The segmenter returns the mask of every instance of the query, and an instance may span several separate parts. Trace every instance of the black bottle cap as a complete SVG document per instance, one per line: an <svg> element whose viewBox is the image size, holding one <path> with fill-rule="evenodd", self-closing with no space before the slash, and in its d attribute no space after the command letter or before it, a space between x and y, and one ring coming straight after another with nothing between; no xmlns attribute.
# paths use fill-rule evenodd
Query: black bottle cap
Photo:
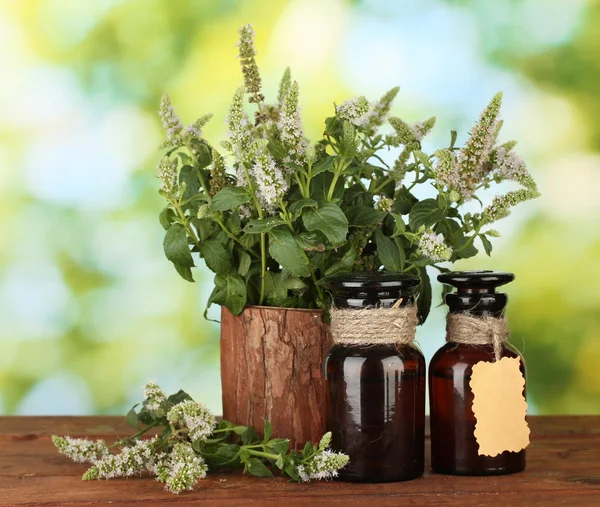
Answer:
<svg viewBox="0 0 600 507"><path fill-rule="evenodd" d="M340 273L327 278L326 283L328 289L332 291L334 305L341 308L375 306L389 307L396 303L399 299L403 299L401 305L403 306L414 299L412 295L414 290L420 284L420 279L414 276L397 273L359 272L361 273Z"/></svg>
<svg viewBox="0 0 600 507"><path fill-rule="evenodd" d="M508 299L507 294L496 292L496 288L511 282L515 277L513 273L485 270L442 273L438 276L438 280L442 283L456 287L457 291L446 294L446 301L452 314L463 312L481 316L501 316L506 306Z"/></svg>

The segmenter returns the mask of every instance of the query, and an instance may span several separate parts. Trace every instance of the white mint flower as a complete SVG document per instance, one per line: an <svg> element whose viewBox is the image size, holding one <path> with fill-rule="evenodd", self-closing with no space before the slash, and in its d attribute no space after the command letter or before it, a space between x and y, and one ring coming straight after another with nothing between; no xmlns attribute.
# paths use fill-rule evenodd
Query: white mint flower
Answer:
<svg viewBox="0 0 600 507"><path fill-rule="evenodd" d="M240 37L237 45L239 49L239 57L241 62L246 91L251 94L249 102L261 103L265 97L260 93L262 85L258 67L255 60L256 52L254 41L255 33L251 24L246 24L239 29Z"/></svg>
<svg viewBox="0 0 600 507"><path fill-rule="evenodd" d="M420 122L416 122L409 127L412 134L414 138L414 140L419 142L431 131L435 124L436 117L432 117L427 120Z"/></svg>
<svg viewBox="0 0 600 507"><path fill-rule="evenodd" d="M98 461L82 476L83 480L104 479L110 479L120 477L128 477L140 473L153 467L156 458L153 447L159 437L153 437L152 439L144 440L137 440L133 446L124 447L119 454L109 455Z"/></svg>
<svg viewBox="0 0 600 507"><path fill-rule="evenodd" d="M379 199L375 202L374 206L376 210L385 211L389 213L391 212L394 200L386 196L379 196Z"/></svg>
<svg viewBox="0 0 600 507"><path fill-rule="evenodd" d="M197 139L198 140L202 138L202 129L208 122L212 118L213 114L208 114L203 116L187 127L186 128L184 133L186 137L193 139Z"/></svg>
<svg viewBox="0 0 600 507"><path fill-rule="evenodd" d="M524 180L529 174L527 170L525 162L515 153L511 151L508 151L506 147L500 146L495 153L495 164L499 175L502 179L520 182Z"/></svg>
<svg viewBox="0 0 600 507"><path fill-rule="evenodd" d="M367 132L371 134L375 133L376 129L383 124L391 108L392 103L399 91L399 87L394 87L385 94L380 100L370 103L366 122Z"/></svg>
<svg viewBox="0 0 600 507"><path fill-rule="evenodd" d="M152 469L157 476L157 480L164 483L167 490L173 493L178 494L185 490L192 490L194 485L201 479L206 477L208 468L203 458L197 455L189 443L176 443L169 455L163 457L161 461L156 463Z"/></svg>
<svg viewBox="0 0 600 507"><path fill-rule="evenodd" d="M290 157L297 159L302 159L307 145L302 124L299 106L299 89L298 84L295 80L289 87L282 104L278 125L282 141L288 145L291 149Z"/></svg>
<svg viewBox="0 0 600 507"><path fill-rule="evenodd" d="M277 165L275 161L269 153L263 153L257 157L255 162L250 171L257 185L256 192L257 197L264 208L271 212L276 208L280 201L284 196L288 188L288 184L282 170Z"/></svg>
<svg viewBox="0 0 600 507"><path fill-rule="evenodd" d="M158 176L161 181L160 189L168 196L175 197L179 194L178 170L178 163L176 159L172 159L167 156L163 156L160 160L157 167L158 172Z"/></svg>
<svg viewBox="0 0 600 507"><path fill-rule="evenodd" d="M340 106L336 106L336 113L340 118L348 121L354 125L360 127L369 125L370 118L369 115L369 103L363 95L343 102Z"/></svg>
<svg viewBox="0 0 600 507"><path fill-rule="evenodd" d="M55 435L51 437L53 443L59 452L76 462L84 463L85 462L94 463L110 454L104 440L92 440L79 438L61 437Z"/></svg>
<svg viewBox="0 0 600 507"><path fill-rule="evenodd" d="M329 479L338 476L338 470L347 465L349 461L349 457L344 454L331 451L329 447L332 438L331 432L326 432L319 443L316 453L308 463L296 465L296 471L303 482L307 482L311 480L316 480Z"/></svg>
<svg viewBox="0 0 600 507"><path fill-rule="evenodd" d="M449 189L456 191L462 197L467 197L468 192L461 177L460 170L457 159L453 151L446 149L436 150L435 155L437 158L435 169L435 178L437 183L442 187L446 186Z"/></svg>
<svg viewBox="0 0 600 507"><path fill-rule="evenodd" d="M165 145L167 147L176 147L181 146L183 141L181 136L184 126L181 120L173 108L169 95L165 93L162 97L159 113L162 121L162 125L167 138Z"/></svg>
<svg viewBox="0 0 600 507"><path fill-rule="evenodd" d="M510 214L510 209L518 204L527 200L534 199L540 196L540 194L534 184L533 188L528 188L511 191L504 195L494 197L492 203L483 210L482 215L483 223L490 223L506 217Z"/></svg>
<svg viewBox="0 0 600 507"><path fill-rule="evenodd" d="M247 152L252 142L251 125L249 118L243 107L244 89L240 87L234 95L227 119L229 141L236 156L241 160L247 160Z"/></svg>
<svg viewBox="0 0 600 507"><path fill-rule="evenodd" d="M436 235L433 231L429 230L424 232L421 237L419 243L419 250L421 254L429 258L434 262L442 262L450 259L453 251L451 247L445 244L444 238L441 233Z"/></svg>
<svg viewBox="0 0 600 507"><path fill-rule="evenodd" d="M189 430L189 438L193 441L200 440L204 441L212 432L216 423L214 415L203 405L192 400L186 400L172 407L167 414L167 418L170 423L176 424Z"/></svg>
<svg viewBox="0 0 600 507"><path fill-rule="evenodd" d="M462 193L465 198L470 198L478 185L489 172L486 166L487 160L493 145L497 137L501 123L498 119L503 93L499 92L484 110L479 120L473 129L467 142L461 151L458 160L460 168L461 178L464 183L465 190Z"/></svg>
<svg viewBox="0 0 600 507"><path fill-rule="evenodd" d="M167 400L166 396L163 391L158 384L154 381L150 381L145 385L143 393L145 400L144 404L147 409L151 411L157 412L162 410L162 406Z"/></svg>

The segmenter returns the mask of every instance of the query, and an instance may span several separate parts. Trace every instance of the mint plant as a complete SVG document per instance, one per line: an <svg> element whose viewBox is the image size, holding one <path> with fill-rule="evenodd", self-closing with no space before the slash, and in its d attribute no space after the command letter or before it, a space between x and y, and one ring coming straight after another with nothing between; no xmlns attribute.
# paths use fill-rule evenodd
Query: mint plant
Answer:
<svg viewBox="0 0 600 507"><path fill-rule="evenodd" d="M340 272L381 270L419 275L421 282L417 292L420 321L426 320L431 304L431 286L426 266L445 271L441 263L472 257L478 253L478 242L489 256L492 251L491 238L499 236L489 225L507 216L514 205L540 195L522 159L514 151L515 141L499 144L501 93L497 94L484 110L463 147L456 146L457 133L452 131L448 145L429 154L422 150L422 140L434 127L435 117L412 124L388 115L399 88L394 88L373 103L361 96L334 106L332 113L325 121L323 138L313 144L306 139L301 121L298 83L292 80L289 68L284 72L276 102L266 103L255 58L254 33L250 24L240 28L239 53L245 85L235 92L227 120L229 137L217 148L202 136L202 129L211 116L204 116L186 128L180 120L166 94L161 101L160 113L166 136L164 155L159 162L160 193L168 202L159 219L165 229L164 252L184 280L193 281L192 269L200 257L215 274L215 286L208 302L227 306L233 314L239 314L246 305L255 304L284 307L326 308L329 300L323 284L328 276ZM508 179L521 187L495 198L477 213L462 213L462 204L478 199L477 192ZM412 192L418 185L430 188L434 196L419 201ZM399 154L393 165L386 164L382 153L399 149ZM246 100L255 108L252 116L244 109ZM387 133L381 130L386 122L393 128Z"/></svg>
<svg viewBox="0 0 600 507"><path fill-rule="evenodd" d="M209 473L220 469L243 468L243 472L259 477L271 477L276 470L296 482L334 478L349 461L348 456L330 450L331 433L326 433L317 445L307 441L302 453L289 449L289 440L280 438L272 438L272 427L268 421L264 421L264 436L259 436L253 427L242 426L223 420L217 423L214 415L203 405L195 401L183 391L167 397L155 382L149 382L144 389L145 398L139 411L135 405L127 415L127 422L138 431L130 437L117 440L114 444L107 446L105 441L53 436L52 441L59 452L75 461L92 465L83 475L82 480L109 479L150 473L170 491L176 494L190 489ZM151 430L157 434L150 438L141 438Z"/></svg>

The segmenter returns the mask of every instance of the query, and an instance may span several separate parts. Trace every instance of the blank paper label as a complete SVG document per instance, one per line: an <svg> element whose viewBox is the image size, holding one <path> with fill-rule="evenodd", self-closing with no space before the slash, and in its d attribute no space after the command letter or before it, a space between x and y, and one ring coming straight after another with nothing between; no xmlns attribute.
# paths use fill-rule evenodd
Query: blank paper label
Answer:
<svg viewBox="0 0 600 507"><path fill-rule="evenodd" d="M527 404L524 395L525 380L520 370L520 359L505 357L495 362L478 362L473 366L470 386L474 396L473 409L476 420L475 437L479 446L478 454L493 457L505 451L517 452L525 448L529 443L529 436L530 432L526 419Z"/></svg>

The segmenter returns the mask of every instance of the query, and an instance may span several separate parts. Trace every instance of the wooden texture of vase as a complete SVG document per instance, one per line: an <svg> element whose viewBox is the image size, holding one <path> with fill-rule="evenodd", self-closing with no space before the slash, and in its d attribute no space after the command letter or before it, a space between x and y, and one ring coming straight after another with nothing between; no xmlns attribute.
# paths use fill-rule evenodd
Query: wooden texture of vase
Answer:
<svg viewBox="0 0 600 507"><path fill-rule="evenodd" d="M322 321L322 312L318 310L296 309L249 306L238 316L233 316L227 308L222 307L221 330L221 374L223 398L223 417L227 420L244 425L252 425L261 433L263 428L263 418L269 419L273 427L275 436L290 439L291 447L301 448L307 440L318 441L325 431L325 414L326 394L323 364L332 344L328 325Z"/></svg>

